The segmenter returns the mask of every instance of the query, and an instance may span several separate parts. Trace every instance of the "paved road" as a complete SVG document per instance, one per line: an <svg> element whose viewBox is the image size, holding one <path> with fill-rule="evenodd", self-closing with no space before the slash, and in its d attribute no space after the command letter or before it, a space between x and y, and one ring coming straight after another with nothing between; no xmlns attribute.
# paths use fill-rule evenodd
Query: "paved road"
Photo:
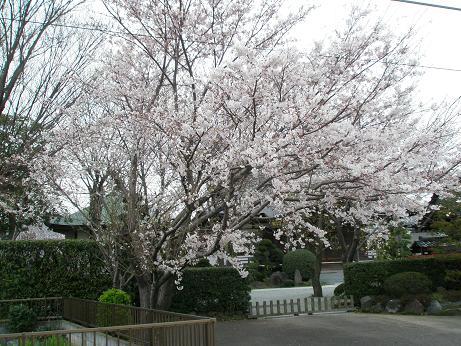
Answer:
<svg viewBox="0 0 461 346"><path fill-rule="evenodd" d="M377 346L399 345L406 346L432 346L436 345L445 346L461 346L461 317L406 316L361 314L355 313L345 313L343 314L329 314L259 320L252 320L225 322L218 322L216 329L217 346L313 346L317 345L328 346L368 345Z"/></svg>

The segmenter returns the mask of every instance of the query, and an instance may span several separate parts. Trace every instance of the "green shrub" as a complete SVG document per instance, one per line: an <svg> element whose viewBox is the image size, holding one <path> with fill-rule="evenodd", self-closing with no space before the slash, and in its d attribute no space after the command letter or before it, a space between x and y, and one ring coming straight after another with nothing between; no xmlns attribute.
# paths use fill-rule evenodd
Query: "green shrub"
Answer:
<svg viewBox="0 0 461 346"><path fill-rule="evenodd" d="M64 336L60 336L54 335L55 336L41 337L35 337L32 341L32 338L28 337L25 340L25 342L22 342L22 339L18 340L20 341L18 345L21 346L71 346L71 344L68 339Z"/></svg>
<svg viewBox="0 0 461 346"><path fill-rule="evenodd" d="M407 294L411 295L429 293L431 290L432 284L429 278L424 274L417 272L404 272L395 274L387 278L384 282L384 291L389 295L393 297L399 298Z"/></svg>
<svg viewBox="0 0 461 346"><path fill-rule="evenodd" d="M425 257L384 261L376 261L345 264L344 268L345 290L346 295L353 295L356 302L362 297L368 295L378 295L384 293L383 285L386 278L392 275L403 272L417 272L422 273L428 276L432 283L432 290L445 286L445 274L446 270L459 270L461 267L461 255L449 255L445 256Z"/></svg>
<svg viewBox="0 0 461 346"><path fill-rule="evenodd" d="M450 302L456 302L461 301L461 290L447 290L442 293L443 299L444 300Z"/></svg>
<svg viewBox="0 0 461 346"><path fill-rule="evenodd" d="M287 253L283 256L283 271L290 277L288 278L294 279L294 274L297 268L300 271L302 278L306 281L310 279L313 268L314 263L316 259L315 255L310 251L306 249L298 249Z"/></svg>
<svg viewBox="0 0 461 346"><path fill-rule="evenodd" d="M345 294L345 288L344 283L342 283L338 285L334 290L334 296L344 296Z"/></svg>
<svg viewBox="0 0 461 346"><path fill-rule="evenodd" d="M202 258L193 266L196 267L210 267L212 266L207 258Z"/></svg>
<svg viewBox="0 0 461 346"><path fill-rule="evenodd" d="M116 288L112 288L103 292L103 293L98 299L99 302L114 304L131 305L131 299L130 295L122 290Z"/></svg>
<svg viewBox="0 0 461 346"><path fill-rule="evenodd" d="M461 270L447 270L446 273L445 278L446 288L448 289L452 289L456 290L461 289Z"/></svg>
<svg viewBox="0 0 461 346"><path fill-rule="evenodd" d="M9 332L13 333L32 332L37 323L37 316L35 312L31 309L25 305L19 304L21 305L16 305L12 306L9 310L8 320L8 328Z"/></svg>
<svg viewBox="0 0 461 346"><path fill-rule="evenodd" d="M131 305L131 298L129 294L119 289L112 288L105 291L98 299L98 301L106 304L97 304L97 323L98 327L125 325L133 324L131 313L130 309L126 305ZM120 306L108 305L110 304L115 304Z"/></svg>
<svg viewBox="0 0 461 346"><path fill-rule="evenodd" d="M250 287L248 285L247 280L242 278L239 273L235 269L227 267L213 267L209 268L188 268L184 270L182 282L183 289L176 292L172 304L171 309L175 311L186 313L194 312L198 314L219 313L223 313L231 315L246 312L248 308Z"/></svg>
<svg viewBox="0 0 461 346"><path fill-rule="evenodd" d="M403 295L400 299L403 306L415 300L415 299L419 301L420 303L426 307L428 307L433 299L433 296L430 294L419 293L421 294L407 294Z"/></svg>
<svg viewBox="0 0 461 346"><path fill-rule="evenodd" d="M112 280L107 270L98 246L95 241L79 240L35 240L31 241L0 241L0 299L7 299L63 296L64 297L76 297L90 299L96 299L106 289L111 287Z"/></svg>
<svg viewBox="0 0 461 346"><path fill-rule="evenodd" d="M281 287L295 287L295 285L294 280L289 279L284 281L283 282L281 285Z"/></svg>

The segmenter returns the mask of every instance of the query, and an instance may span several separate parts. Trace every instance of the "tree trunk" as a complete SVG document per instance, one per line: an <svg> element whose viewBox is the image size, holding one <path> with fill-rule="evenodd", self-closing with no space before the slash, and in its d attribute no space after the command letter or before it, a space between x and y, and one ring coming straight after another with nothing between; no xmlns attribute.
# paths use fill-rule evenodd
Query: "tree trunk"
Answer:
<svg viewBox="0 0 461 346"><path fill-rule="evenodd" d="M151 280L146 278L146 275L142 275L140 276L136 276L138 287L140 303L140 307L149 309L152 308L152 295L153 287L151 281Z"/></svg>
<svg viewBox="0 0 461 346"><path fill-rule="evenodd" d="M314 268L313 272L312 283L314 294L315 297L321 297L323 296L323 292L321 283L320 278L322 263L323 252L323 248L321 244L320 244L315 247L315 248L314 252L316 257L316 259L314 263Z"/></svg>
<svg viewBox="0 0 461 346"><path fill-rule="evenodd" d="M319 297L323 296L322 286L320 281L320 277L322 264L323 246L320 241L315 245L314 249L315 259L313 271L312 283L314 294L314 296ZM317 222L317 226L319 229L323 229L323 215L319 212Z"/></svg>
<svg viewBox="0 0 461 346"><path fill-rule="evenodd" d="M349 263L354 261L354 256L355 256L358 249L358 247L360 239L360 228L356 226L354 228L354 233L353 238L350 245L349 243L349 245L347 253L344 259L344 263Z"/></svg>
<svg viewBox="0 0 461 346"><path fill-rule="evenodd" d="M156 307L163 310L168 310L170 307L174 296L175 290L175 286L174 279L175 278L171 277L158 289L158 293L156 299Z"/></svg>

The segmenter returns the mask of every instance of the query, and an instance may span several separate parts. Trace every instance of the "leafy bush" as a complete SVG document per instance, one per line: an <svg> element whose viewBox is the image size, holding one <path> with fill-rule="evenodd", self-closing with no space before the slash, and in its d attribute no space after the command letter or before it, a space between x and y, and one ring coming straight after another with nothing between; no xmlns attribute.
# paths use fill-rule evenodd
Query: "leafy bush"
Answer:
<svg viewBox="0 0 461 346"><path fill-rule="evenodd" d="M59 336L53 335L55 336L41 337L36 337L32 340L33 339L29 337L25 339L25 343L24 344L20 338L19 346L71 346L71 344L68 339L64 336Z"/></svg>
<svg viewBox="0 0 461 346"><path fill-rule="evenodd" d="M341 296L345 295L345 288L344 283L342 283L338 285L334 290L334 296Z"/></svg>
<svg viewBox="0 0 461 346"><path fill-rule="evenodd" d="M418 294L405 294L400 298L402 305L405 305L415 300L415 299L419 301L420 303L426 307L428 307L433 299L432 294L427 294L422 293Z"/></svg>
<svg viewBox="0 0 461 346"><path fill-rule="evenodd" d="M212 266L207 258L202 258L193 266L196 267L210 267Z"/></svg>
<svg viewBox="0 0 461 346"><path fill-rule="evenodd" d="M461 301L461 290L447 290L442 293L443 299L445 301L452 302L456 302Z"/></svg>
<svg viewBox="0 0 461 346"><path fill-rule="evenodd" d="M13 333L32 332L37 323L37 316L35 312L31 309L25 305L19 304L21 305L15 305L10 308L8 318L9 319L8 324L8 330Z"/></svg>
<svg viewBox="0 0 461 346"><path fill-rule="evenodd" d="M388 294L393 297L399 298L407 294L411 295L429 293L431 290L432 284L429 278L424 274L417 272L404 272L395 274L387 278L384 282L384 291Z"/></svg>
<svg viewBox="0 0 461 346"><path fill-rule="evenodd" d="M130 305L132 300L129 294L119 289L112 288L105 291L98 299L98 301L106 304L99 304L97 307L97 323L98 327L112 326L121 325L128 325L133 324L131 313L127 307L123 306L105 305L107 304Z"/></svg>
<svg viewBox="0 0 461 346"><path fill-rule="evenodd" d="M298 249L288 253L284 255L283 260L283 271L292 279L294 279L294 275L297 268L300 272L303 280L309 280L311 276L313 270L313 266L316 259L315 255L310 251L306 249Z"/></svg>
<svg viewBox="0 0 461 346"><path fill-rule="evenodd" d="M282 285L280 286L285 288L288 287L295 287L295 285L294 280L292 280L288 279L288 280L283 281Z"/></svg>
<svg viewBox="0 0 461 346"><path fill-rule="evenodd" d="M131 299L130 295L122 290L114 288L112 288L103 292L103 293L98 299L99 302L114 304L118 304L129 305L131 304Z"/></svg>
<svg viewBox="0 0 461 346"><path fill-rule="evenodd" d="M449 289L453 289L458 290L456 289L461 289L461 270L447 270L446 273L445 278L446 288Z"/></svg>
<svg viewBox="0 0 461 346"><path fill-rule="evenodd" d="M233 314L243 313L247 311L249 302L249 293L250 289L246 279L243 279L235 269L227 267L212 267L210 268L188 268L184 270L182 282L183 289L176 292L171 306L172 310L180 312L189 313L194 312L198 314L218 313Z"/></svg>
<svg viewBox="0 0 461 346"><path fill-rule="evenodd" d="M353 263L344 265L345 291L346 295L353 295L356 302L362 297L368 295L378 295L384 293L383 285L386 278L394 274L405 272L417 272L422 273L428 276L432 283L432 291L436 288L445 286L445 274L446 270L459 270L461 267L461 255L449 255L445 256L425 257L419 257L407 259Z"/></svg>
<svg viewBox="0 0 461 346"><path fill-rule="evenodd" d="M32 241L0 241L0 290L0 299L6 299L61 296L66 297L76 297L90 299L96 299L106 289L111 287L111 277L107 271L97 244L93 241L81 240L34 240Z"/></svg>

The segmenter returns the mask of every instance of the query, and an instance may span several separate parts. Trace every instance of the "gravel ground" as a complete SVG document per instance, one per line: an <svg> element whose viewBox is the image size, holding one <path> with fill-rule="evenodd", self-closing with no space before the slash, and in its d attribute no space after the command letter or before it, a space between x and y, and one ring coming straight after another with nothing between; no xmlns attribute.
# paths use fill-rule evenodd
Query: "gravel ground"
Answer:
<svg viewBox="0 0 461 346"><path fill-rule="evenodd" d="M407 316L363 314L355 313L344 313L342 314L323 314L308 316L225 322L218 322L216 329L217 346L300 346L309 345L336 346L361 345L384 346L392 345L413 346L437 345L444 346L461 346L461 317Z"/></svg>

